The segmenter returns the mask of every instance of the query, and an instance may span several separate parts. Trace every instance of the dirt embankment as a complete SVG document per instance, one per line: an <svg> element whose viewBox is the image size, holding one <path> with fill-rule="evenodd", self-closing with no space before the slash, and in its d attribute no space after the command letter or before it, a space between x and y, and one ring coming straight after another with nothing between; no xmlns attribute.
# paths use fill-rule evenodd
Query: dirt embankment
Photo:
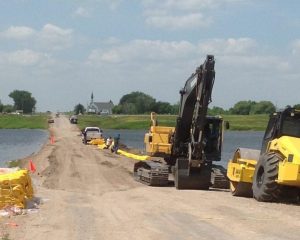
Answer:
<svg viewBox="0 0 300 240"><path fill-rule="evenodd" d="M41 239L45 240L64 239L77 240L94 239L200 239L298 239L300 234L300 207L295 205L271 203L259 203L252 199L232 197L228 191L196 191L190 190L178 191L173 187L166 187L160 188L148 187L134 181L131 175L133 160L90 146L83 145L79 136L79 132L75 125L71 125L66 117L56 118L51 130L55 137L55 144L46 144L40 153L32 157L37 166L37 171L33 177L36 190L36 196L43 201L38 212L22 216L18 216L6 221L14 221L19 225L13 228L7 227L11 239Z"/></svg>

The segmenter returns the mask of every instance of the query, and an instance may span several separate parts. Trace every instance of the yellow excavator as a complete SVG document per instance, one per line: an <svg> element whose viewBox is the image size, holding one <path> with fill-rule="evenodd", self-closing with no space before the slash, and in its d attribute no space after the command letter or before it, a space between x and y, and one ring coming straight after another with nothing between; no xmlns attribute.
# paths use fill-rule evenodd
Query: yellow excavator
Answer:
<svg viewBox="0 0 300 240"><path fill-rule="evenodd" d="M245 196L249 197L253 196L256 200L264 202L271 202L280 201L281 199L296 198L299 200L300 186L300 110L288 107L283 110L276 112L270 115L270 119L263 138L261 150L257 150L241 148L237 149L233 157L228 164L227 175L230 181L230 190L233 196Z"/></svg>
<svg viewBox="0 0 300 240"><path fill-rule="evenodd" d="M151 117L152 122L150 130L145 137L146 152L153 157L152 159L135 163L134 168L134 178L142 183L153 186L159 186L168 185L168 180L169 174L174 177L174 184L177 189L207 189L210 187L227 188L229 184L226 174L226 170L221 166L212 163L221 160L221 154L223 135L223 119L218 116L207 116L208 105L211 101L211 97L215 76L215 60L213 55L208 55L206 59L186 81L184 87L180 92L180 97L179 112L176 121L175 127L170 127L158 126L155 113ZM155 157L161 157L164 161L158 161Z"/></svg>

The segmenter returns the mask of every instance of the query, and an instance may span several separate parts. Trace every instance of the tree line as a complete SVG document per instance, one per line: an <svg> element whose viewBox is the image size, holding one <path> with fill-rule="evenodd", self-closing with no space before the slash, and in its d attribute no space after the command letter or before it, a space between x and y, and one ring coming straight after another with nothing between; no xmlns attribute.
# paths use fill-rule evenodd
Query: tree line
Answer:
<svg viewBox="0 0 300 240"><path fill-rule="evenodd" d="M124 95L120 100L118 105L114 106L113 111L113 113L118 114L142 114L151 112L155 112L159 114L177 114L179 105L177 104L171 105L171 104L167 102L157 101L153 97L142 92L140 92L136 91L129 94Z"/></svg>
<svg viewBox="0 0 300 240"><path fill-rule="evenodd" d="M113 109L113 113L118 114L146 114L151 112L155 112L159 114L178 114L179 107L179 103L173 105L167 102L156 101L153 97L142 92L136 91L125 95L120 99L118 106L117 104ZM270 101L253 101L250 100L246 101L239 101L232 107L227 110L220 107L215 106L208 109L208 115L222 115L226 114L243 115L264 114L268 114L272 113L276 111L276 106ZM293 106L298 109L300 109L300 103Z"/></svg>
<svg viewBox="0 0 300 240"><path fill-rule="evenodd" d="M139 91L135 91L121 97L119 102L112 110L114 114L148 114L151 112L155 112L159 114L178 114L179 108L179 103L175 104L171 104L167 102L160 101L156 101L156 99L149 95ZM234 106L228 109L224 109L220 107L215 106L208 109L208 115L224 115L228 114L237 115L243 115L266 114L270 114L276 111L276 106L270 101L254 101L248 100L246 101L241 101L237 102ZM85 107L81 104L77 104L74 108L74 113L76 114L85 112ZM293 107L300 110L300 103L293 106Z"/></svg>
<svg viewBox="0 0 300 240"><path fill-rule="evenodd" d="M14 103L14 105L8 104L3 104L0 100L0 112L3 113L10 113L16 111L21 111L26 114L29 114L35 111L36 100L35 99L30 92L23 90L15 90L8 95L8 96L13 99Z"/></svg>

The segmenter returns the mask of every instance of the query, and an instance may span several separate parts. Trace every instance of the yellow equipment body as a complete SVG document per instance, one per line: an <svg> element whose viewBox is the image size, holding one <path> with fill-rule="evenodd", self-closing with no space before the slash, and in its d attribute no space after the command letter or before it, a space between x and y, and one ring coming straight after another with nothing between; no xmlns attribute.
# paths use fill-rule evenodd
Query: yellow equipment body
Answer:
<svg viewBox="0 0 300 240"><path fill-rule="evenodd" d="M171 142L171 138L174 132L175 128L173 127L155 126L151 126L149 133L146 133L144 139L145 146L147 154L151 156L159 156L170 155L172 146Z"/></svg>
<svg viewBox="0 0 300 240"><path fill-rule="evenodd" d="M300 129L298 121L295 123L290 120L299 112L291 113L288 112L286 120L281 125L279 137L274 133L273 137L267 134L273 130L274 123L270 122L265 134L262 150L245 149L241 148L236 151L233 157L228 164L227 175L230 181L230 187L232 195L237 196L253 196L259 201L275 201L284 196L282 190L284 188L288 191L292 191L299 194L300 190ZM274 114L275 117L279 115Z"/></svg>
<svg viewBox="0 0 300 240"><path fill-rule="evenodd" d="M258 161L246 159L237 159L237 162L232 162L232 160L228 163L228 167L227 174L228 178L232 181L239 182L252 183L253 179L253 175L255 170L255 166L257 162Z"/></svg>
<svg viewBox="0 0 300 240"><path fill-rule="evenodd" d="M300 187L300 139L298 138L287 136L283 136L269 142L267 149L268 152L274 152L278 154L281 158L278 167L278 179L275 180L279 185L283 185L296 187ZM227 175L231 182L240 183L252 183L256 165L259 157L258 155L254 158L250 158L244 155L241 155L241 151L239 148L235 153L232 159L228 162ZM246 149L249 151L257 151L259 150Z"/></svg>
<svg viewBox="0 0 300 240"><path fill-rule="evenodd" d="M242 148L238 148L234 154L232 159L229 162L227 168L227 176L230 181L230 188L232 195L236 196L240 196L251 197L252 195L252 185L255 167L259 158L260 151L255 149Z"/></svg>
<svg viewBox="0 0 300 240"><path fill-rule="evenodd" d="M291 163L284 161L286 162L280 162L279 165L279 170L277 183L283 185L291 186L300 187L300 165L298 164Z"/></svg>
<svg viewBox="0 0 300 240"><path fill-rule="evenodd" d="M268 147L268 151L270 151L278 153L282 159L279 163L278 176L277 183L283 185L291 186L300 187L300 139L295 137L283 136L279 138L269 142Z"/></svg>
<svg viewBox="0 0 300 240"><path fill-rule="evenodd" d="M150 156L155 157L164 157L171 154L172 147L171 140L175 130L175 127L159 126L157 126L157 114L153 112L151 112L151 126L149 132L145 134L144 139L146 153Z"/></svg>
<svg viewBox="0 0 300 240"><path fill-rule="evenodd" d="M228 178L232 181L239 182L252 183L256 164L258 160L260 151L259 150L244 148L238 148L234 154L233 158L229 161L227 170L227 174Z"/></svg>

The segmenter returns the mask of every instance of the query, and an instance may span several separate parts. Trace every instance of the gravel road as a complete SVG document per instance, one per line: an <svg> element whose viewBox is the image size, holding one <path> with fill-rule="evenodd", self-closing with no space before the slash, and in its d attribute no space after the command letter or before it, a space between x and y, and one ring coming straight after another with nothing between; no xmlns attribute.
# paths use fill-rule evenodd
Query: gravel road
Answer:
<svg viewBox="0 0 300 240"><path fill-rule="evenodd" d="M49 143L36 155L32 157L37 166L37 171L33 176L37 198L42 199L37 212L21 216L17 216L5 221L13 221L17 223L18 227L8 227L10 239L75 240L102 239L115 240L137 239L141 240L154 239L178 240L199 239L220 240L249 239L253 240L270 239L299 239L300 233L300 207L296 205L277 203L259 203L252 199L234 197L227 191L215 190L205 191L183 190L179 191L172 187L148 187L134 181L132 177L133 160L111 153L107 150L99 150L93 146L83 145L76 125L71 125L66 117L62 116L56 119L50 130L56 140L54 144Z"/></svg>

